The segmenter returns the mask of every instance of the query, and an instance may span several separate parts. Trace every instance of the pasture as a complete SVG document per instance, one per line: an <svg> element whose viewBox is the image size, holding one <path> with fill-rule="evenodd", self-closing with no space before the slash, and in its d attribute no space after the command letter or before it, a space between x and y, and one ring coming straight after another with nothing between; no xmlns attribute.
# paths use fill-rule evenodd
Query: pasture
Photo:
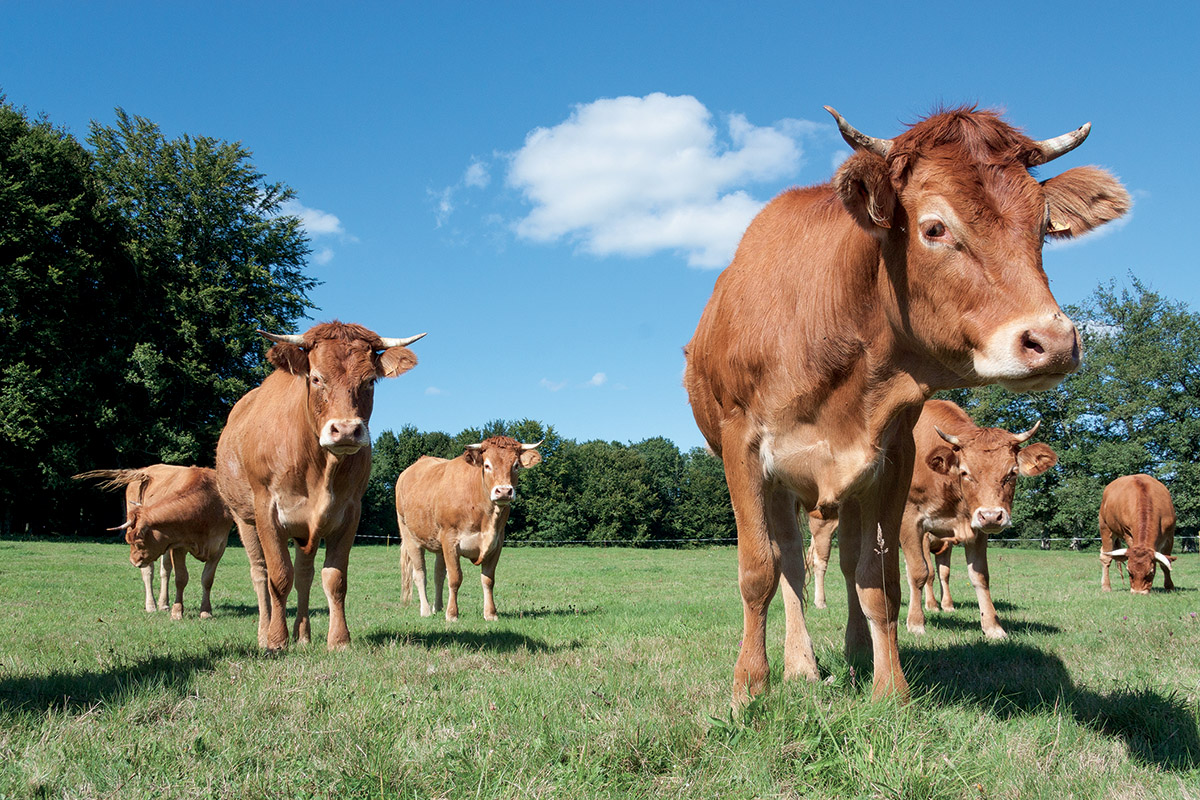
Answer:
<svg viewBox="0 0 1200 800"><path fill-rule="evenodd" d="M773 687L741 716L730 715L729 694L742 623L734 548L675 550L507 548L497 570L498 623L484 623L478 568L466 567L456 625L399 603L399 547L358 546L350 559L347 617L354 643L343 653L325 652L325 597L314 587L313 645L268 657L255 644L256 610L245 553L231 547L216 574L213 621L199 621L199 569L194 569L183 622L143 612L140 580L123 544L3 540L0 554L0 796L15 798L565 798L594 797L1171 798L1200 796L1200 555L1180 555L1175 572L1180 591L1135 598L1121 588L1102 596L1096 549L1078 553L992 549L993 596L1010 639L985 641L960 557L953 578L958 611L930 614L924 639L900 630L901 659L914 693L908 706L869 702L870 678L844 661L845 587L836 568L830 570L829 609L807 614L824 682L782 684L782 599L773 602L768 637Z"/></svg>

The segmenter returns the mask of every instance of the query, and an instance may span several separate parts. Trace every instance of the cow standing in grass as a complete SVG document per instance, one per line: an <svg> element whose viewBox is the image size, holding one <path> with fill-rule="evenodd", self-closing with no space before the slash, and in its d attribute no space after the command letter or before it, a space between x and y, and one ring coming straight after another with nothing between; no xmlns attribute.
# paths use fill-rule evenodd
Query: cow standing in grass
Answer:
<svg viewBox="0 0 1200 800"><path fill-rule="evenodd" d="M294 584L298 592L294 637L299 644L310 641L309 597L317 548L323 540L327 549L320 579L329 604L328 649L341 649L351 641L344 613L349 552L357 529L371 465L371 448L368 427L376 380L401 375L416 365L417 358L407 346L425 334L402 339L384 339L361 325L333 322L316 325L301 335L262 334L274 343L267 357L277 369L233 406L217 447L218 487L233 513L250 561L259 610L258 640L261 647L275 651L287 647L286 600ZM297 543L294 568L288 549L289 541Z"/></svg>
<svg viewBox="0 0 1200 800"><path fill-rule="evenodd" d="M215 470L207 468L158 464L136 470L97 470L74 475L74 479L103 479L101 487L107 489L126 487L126 522L113 530L125 530L132 563L141 569L146 591L146 611L151 612L157 610L151 588L151 572L154 561L162 556L159 607L166 607L167 581L173 566L175 574L176 596L171 611L171 619L182 619L184 591L189 579L185 558L188 553L205 564L201 577L202 595L200 618L212 617L211 591L217 566L226 548L233 521L217 490Z"/></svg>
<svg viewBox="0 0 1200 800"><path fill-rule="evenodd" d="M525 444L506 436L496 436L466 447L462 455L450 460L425 455L402 472L396 484L396 507L401 540L401 585L403 601L410 601L413 581L417 585L422 617L442 608L444 580L449 577L449 600L444 609L447 621L458 620L457 594L463 578L459 557L465 557L480 568L484 598L483 617L490 621L498 619L493 594L495 571L504 541L505 527L515 495L518 471L540 464L539 444ZM431 608L426 594L425 549L435 553L435 603Z"/></svg>
<svg viewBox="0 0 1200 800"><path fill-rule="evenodd" d="M1101 587L1103 591L1111 591L1109 568L1113 560L1127 562L1131 593L1149 594L1157 566L1161 565L1164 572L1164 589L1174 590L1172 575L1173 550L1176 516L1169 490L1159 481L1145 473L1120 477L1110 483L1103 492L1099 514L1099 526L1102 543L1100 558L1102 569ZM1118 540L1124 542L1125 547L1113 549Z"/></svg>
<svg viewBox="0 0 1200 800"><path fill-rule="evenodd" d="M738 576L744 611L743 637L732 686L735 704L765 689L768 677L765 628L768 607L782 579L786 617L784 677L819 678L803 612L804 560L797 508L830 520L840 514L841 566L849 589L846 655L873 657L873 696L909 693L898 657L899 535L915 454L912 431L925 400L938 389L1000 383L1017 392L1049 388L1077 369L1082 356L1079 335L1050 292L1042 261L1043 240L1080 235L1125 213L1131 201L1119 182L1103 170L1083 166L1039 182L1029 172L1083 143L1090 126L1041 143L1028 138L991 112L959 109L933 114L890 141L861 134L830 108L854 154L838 169L832 184L787 191L768 204L749 226L729 267L720 276L686 351L685 385L699 429L724 466L738 531Z"/></svg>

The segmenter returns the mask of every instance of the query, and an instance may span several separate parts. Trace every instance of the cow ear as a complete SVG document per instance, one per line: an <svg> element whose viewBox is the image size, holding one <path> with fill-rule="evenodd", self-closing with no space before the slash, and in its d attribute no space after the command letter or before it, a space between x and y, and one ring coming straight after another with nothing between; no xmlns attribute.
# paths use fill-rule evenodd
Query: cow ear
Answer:
<svg viewBox="0 0 1200 800"><path fill-rule="evenodd" d="M890 178L887 162L877 155L866 151L859 151L846 160L835 174L833 181L834 189L846 209L861 227L876 236L883 236L886 230L892 227L896 201L896 194Z"/></svg>
<svg viewBox="0 0 1200 800"><path fill-rule="evenodd" d="M1027 446L1019 451L1017 458L1019 471L1022 476L1031 477L1039 475L1045 472L1056 464L1058 460L1057 453L1048 445L1039 442Z"/></svg>
<svg viewBox="0 0 1200 800"><path fill-rule="evenodd" d="M542 457L538 450L529 450L521 453L519 460L522 468L531 468L541 463Z"/></svg>
<svg viewBox="0 0 1200 800"><path fill-rule="evenodd" d="M276 368L293 375L306 375L309 370L309 361L307 351L298 345L287 343L275 343L267 353L267 358Z"/></svg>
<svg viewBox="0 0 1200 800"><path fill-rule="evenodd" d="M1132 204L1131 197L1122 184L1110 173L1100 168L1088 166L1075 168L1042 182L1050 214L1050 223L1047 233L1048 237L1062 239L1073 238L1118 218L1128 212Z"/></svg>
<svg viewBox="0 0 1200 800"><path fill-rule="evenodd" d="M483 465L483 454L481 449L469 448L464 448L464 454L465 459L469 465L478 467Z"/></svg>
<svg viewBox="0 0 1200 800"><path fill-rule="evenodd" d="M958 464L958 459L956 454L951 448L943 446L938 446L931 451L926 458L927 465L935 472L944 475L949 475Z"/></svg>
<svg viewBox="0 0 1200 800"><path fill-rule="evenodd" d="M396 377L412 369L417 363L417 356L406 347L402 346L387 348L377 356L376 367L376 374L382 378Z"/></svg>

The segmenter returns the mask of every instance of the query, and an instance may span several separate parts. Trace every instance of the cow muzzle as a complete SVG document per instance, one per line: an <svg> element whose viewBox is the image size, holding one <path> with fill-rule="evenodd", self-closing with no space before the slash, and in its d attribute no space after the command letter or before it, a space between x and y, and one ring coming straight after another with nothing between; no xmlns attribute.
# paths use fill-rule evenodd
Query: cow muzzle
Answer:
<svg viewBox="0 0 1200 800"><path fill-rule="evenodd" d="M1004 326L991 335L984 347L974 355L974 368L979 376L989 381L997 382L1014 391L1034 391L1052 388L1081 366L1082 348L1078 332L1071 320L1059 311L1050 315L1019 320Z"/></svg>
<svg viewBox="0 0 1200 800"><path fill-rule="evenodd" d="M356 452L369 444L369 434L366 422L362 418L331 419L323 425L319 438L319 442L321 446L335 455L348 455Z"/></svg>
<svg viewBox="0 0 1200 800"><path fill-rule="evenodd" d="M1008 527L1011 521L1010 513L1005 509L1000 507L986 508L980 507L975 510L972 516L971 525L978 531L989 534L998 532Z"/></svg>
<svg viewBox="0 0 1200 800"><path fill-rule="evenodd" d="M509 505L515 498L515 487L511 485L497 485L492 487L490 495L492 502L502 505Z"/></svg>

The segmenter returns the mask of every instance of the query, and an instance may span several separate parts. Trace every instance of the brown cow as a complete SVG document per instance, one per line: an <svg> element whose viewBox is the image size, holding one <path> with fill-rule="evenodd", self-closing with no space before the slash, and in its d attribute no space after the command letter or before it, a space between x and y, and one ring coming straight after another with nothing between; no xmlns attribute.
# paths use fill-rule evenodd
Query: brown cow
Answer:
<svg viewBox="0 0 1200 800"><path fill-rule="evenodd" d="M542 443L525 444L506 436L497 436L467 446L463 454L450 460L425 455L402 472L396 484L397 519L402 540L401 561L402 600L410 601L414 577L418 588L422 617L441 609L445 576L449 574L450 592L444 615L448 621L458 620L457 594L463 578L459 562L460 555L480 567L484 598L483 617L491 622L498 618L493 596L494 575L504 541L504 531L515 492L518 471L541 463L541 456L536 448ZM424 550L435 552L435 605L431 608L427 598Z"/></svg>
<svg viewBox="0 0 1200 800"><path fill-rule="evenodd" d="M302 335L262 334L274 343L267 357L277 369L235 404L217 447L218 487L233 513L250 561L259 610L258 642L270 651L287 647L286 601L294 582L297 590L296 642L310 641L309 599L317 547L323 539L327 548L321 580L329 605L328 649L344 648L350 640L344 612L348 558L357 528L371 464L371 444L367 425L372 411L375 382L380 378L398 376L415 366L417 358L406 346L425 334L401 339L383 339L361 325L336 322L317 324ZM288 540L296 540L295 568L288 550Z"/></svg>
<svg viewBox="0 0 1200 800"><path fill-rule="evenodd" d="M187 552L205 564L201 577L202 595L200 618L212 618L211 590L217 566L226 548L233 520L217 490L215 470L207 468L157 464L137 470L96 470L74 475L74 479L104 479L101 488L110 489L124 486L126 491L126 522L114 530L125 530L131 562L142 570L146 591L146 610L151 613L156 608L150 587L150 570L155 560L162 556L160 605L165 606L167 578L174 564L176 595L171 611L171 619L182 619L184 591L189 579L185 561Z"/></svg>
<svg viewBox="0 0 1200 800"><path fill-rule="evenodd" d="M1112 560L1127 562L1131 593L1148 594L1151 589L1157 565L1161 564L1164 572L1164 588L1169 591L1174 589L1172 575L1173 549L1176 517L1170 492L1162 483L1146 473L1120 477L1110 483L1103 492L1099 514L1099 526L1101 537L1102 591L1111 591L1109 567ZM1117 536L1126 546L1113 551Z"/></svg>
<svg viewBox="0 0 1200 800"><path fill-rule="evenodd" d="M1080 341L1074 326L1054 301L1042 265L1043 239L1078 235L1125 213L1130 198L1118 181L1102 170L1083 166L1039 183L1028 171L1080 145L1090 126L1045 142L1032 141L991 112L960 109L934 114L890 141L865 136L830 109L855 153L838 169L832 184L787 191L768 204L750 224L729 267L720 276L688 347L685 383L697 423L712 450L722 457L738 529L739 584L744 606L744 633L732 688L736 704L763 690L768 679L764 621L782 576L787 624L784 677L819 677L803 614L804 558L796 511L798 504L824 518L840 515L842 570L851 591L845 645L849 656L874 656L873 695L908 693L898 657L899 530L914 459L913 429L924 401L937 389L997 383L1018 391L1051 388L1080 365Z"/></svg>
<svg viewBox="0 0 1200 800"><path fill-rule="evenodd" d="M1030 477L1042 474L1057 463L1057 454L1048 445L1037 443L1023 447L1040 425L1018 435L999 428L979 428L956 404L942 400L928 400L913 431L916 456L900 532L911 592L907 626L913 634L925 633L925 616L920 604L923 588L927 608L938 609L933 593L929 563L931 543L937 555L942 588L942 610L953 610L949 589L950 552L953 544L963 544L967 553L969 577L977 593L983 630L989 638L1005 637L990 596L990 575L987 563L987 537L1008 527L1011 522L1011 510L1017 474ZM819 608L825 608L823 575L828 561L834 525L822 520L811 520L810 524L816 589L814 603Z"/></svg>

